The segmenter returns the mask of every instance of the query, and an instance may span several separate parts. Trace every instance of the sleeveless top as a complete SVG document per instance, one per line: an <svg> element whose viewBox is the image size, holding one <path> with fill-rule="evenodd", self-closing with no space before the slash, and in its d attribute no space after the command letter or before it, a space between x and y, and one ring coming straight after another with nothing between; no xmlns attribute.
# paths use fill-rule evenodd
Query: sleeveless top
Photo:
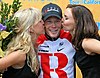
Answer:
<svg viewBox="0 0 100 78"><path fill-rule="evenodd" d="M31 69L27 64L27 60L25 60L25 66L24 64L23 68L19 69L16 69L12 67L12 66L7 68L7 71L4 71L2 78L38 78L38 77L35 73L31 71Z"/></svg>
<svg viewBox="0 0 100 78"><path fill-rule="evenodd" d="M64 32L66 31L61 30L60 35L61 36L57 38L59 39L54 39L53 41L47 38L44 34L39 36L37 41L38 45L38 55L40 63L41 72L39 78L75 78L74 71L74 58L73 58L75 53L75 49L73 47L71 43L71 36L69 32Z"/></svg>
<svg viewBox="0 0 100 78"><path fill-rule="evenodd" d="M100 55L99 54L91 55L86 54L83 49L80 49L80 50L76 52L75 57L75 61L76 59L77 64L81 71L83 76L82 78L100 78Z"/></svg>

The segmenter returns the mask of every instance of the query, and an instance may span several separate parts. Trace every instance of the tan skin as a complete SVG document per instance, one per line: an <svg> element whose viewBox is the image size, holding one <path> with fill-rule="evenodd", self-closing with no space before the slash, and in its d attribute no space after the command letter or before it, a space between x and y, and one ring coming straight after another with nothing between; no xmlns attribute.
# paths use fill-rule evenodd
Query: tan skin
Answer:
<svg viewBox="0 0 100 78"><path fill-rule="evenodd" d="M42 34L43 32L44 34L44 28L43 24L44 24L43 20L40 20L38 23L33 26L29 27L31 28L29 29L30 33L34 33L34 32L38 35Z"/></svg>
<svg viewBox="0 0 100 78"><path fill-rule="evenodd" d="M16 51L15 51L4 57L0 59L0 70L3 70L10 66L11 66L18 69L18 68L22 68L24 65L26 58L26 54L22 52L19 52L23 50L18 50ZM44 22L42 20L41 22L39 21L36 25L31 27L31 29L30 33L32 33L33 30L36 30L36 33L40 33L43 32L43 26ZM41 27L40 29L38 28ZM29 29L30 31L30 28ZM34 33L33 32L33 34L34 34Z"/></svg>
<svg viewBox="0 0 100 78"><path fill-rule="evenodd" d="M99 41L95 39L89 38L85 38L84 40L83 38L82 46L86 53L90 55L94 55L95 53L100 54L100 41ZM64 30L69 31L71 31L69 32L73 35L72 36L74 35L75 25L76 24L73 17L72 13L71 8L67 8L65 11L63 20L63 24Z"/></svg>
<svg viewBox="0 0 100 78"><path fill-rule="evenodd" d="M14 66L15 68L15 65L19 65L19 67L22 67L25 60L26 56L25 54L21 54L20 51L22 50L18 50L18 51L12 53L7 56L4 57L0 59L0 70L2 70L10 66ZM16 61L16 59L17 59L17 60Z"/></svg>
<svg viewBox="0 0 100 78"><path fill-rule="evenodd" d="M50 37L55 38L58 36L61 29L61 24L62 26L61 22L61 19L60 19L56 17L52 16L53 17L50 17L47 19L46 20L44 23L44 27L45 25L46 32Z"/></svg>

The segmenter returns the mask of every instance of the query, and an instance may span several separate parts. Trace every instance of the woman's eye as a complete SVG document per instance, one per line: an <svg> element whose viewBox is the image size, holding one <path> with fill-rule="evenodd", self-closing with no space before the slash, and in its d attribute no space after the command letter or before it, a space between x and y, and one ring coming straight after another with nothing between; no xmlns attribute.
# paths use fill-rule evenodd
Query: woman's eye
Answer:
<svg viewBox="0 0 100 78"><path fill-rule="evenodd" d="M64 14L64 19L67 20L69 18L65 15Z"/></svg>
<svg viewBox="0 0 100 78"><path fill-rule="evenodd" d="M68 20L67 16L66 18L65 16L65 20Z"/></svg>

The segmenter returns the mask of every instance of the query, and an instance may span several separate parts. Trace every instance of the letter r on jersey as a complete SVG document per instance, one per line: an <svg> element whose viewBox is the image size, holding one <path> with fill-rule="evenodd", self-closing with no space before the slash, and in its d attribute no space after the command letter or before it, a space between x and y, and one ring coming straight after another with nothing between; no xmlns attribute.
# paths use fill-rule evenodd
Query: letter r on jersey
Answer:
<svg viewBox="0 0 100 78"><path fill-rule="evenodd" d="M38 53L38 54L40 57L40 61L43 73L43 78L51 78L50 73L50 72L54 72L54 69L55 71L55 72L58 76L60 78L68 78L67 75L67 73L61 68L63 68L67 65L68 61L68 59L66 55L62 53L54 53L54 55L51 53ZM50 65L50 57L51 57L54 56L58 58L58 61L54 61L59 63L58 64L58 65L56 69L55 69L52 68L51 70Z"/></svg>

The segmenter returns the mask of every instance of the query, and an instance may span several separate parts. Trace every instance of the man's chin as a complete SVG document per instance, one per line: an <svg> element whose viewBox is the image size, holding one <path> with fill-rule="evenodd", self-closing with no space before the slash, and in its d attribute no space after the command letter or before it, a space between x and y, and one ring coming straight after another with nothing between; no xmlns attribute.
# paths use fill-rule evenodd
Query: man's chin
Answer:
<svg viewBox="0 0 100 78"><path fill-rule="evenodd" d="M57 38L58 36L58 34L54 34L50 36L53 38Z"/></svg>

